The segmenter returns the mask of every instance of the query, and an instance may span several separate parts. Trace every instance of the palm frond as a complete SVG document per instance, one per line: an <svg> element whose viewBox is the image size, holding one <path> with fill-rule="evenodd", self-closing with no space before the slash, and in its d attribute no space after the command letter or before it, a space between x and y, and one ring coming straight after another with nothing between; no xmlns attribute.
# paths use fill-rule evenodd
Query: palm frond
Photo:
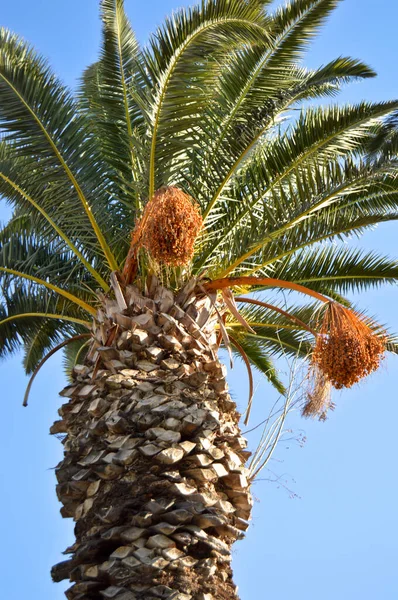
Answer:
<svg viewBox="0 0 398 600"><path fill-rule="evenodd" d="M359 190L354 187L361 183L368 187L375 177L370 166L357 167L352 156L362 151L369 142L374 127L384 115L394 109L395 103L384 103L372 105L364 103L355 106L319 108L303 111L297 122L285 134L275 137L262 146L230 188L220 200L206 231L207 237L197 260L196 269L209 268L211 262L228 264L228 268L221 275L227 275L258 250L249 232L264 232L263 240L268 241L268 236L278 223L282 223L284 231L301 221L306 214L328 205L333 198L338 199L344 194ZM234 261L230 253L223 258L219 248L231 249L231 235L239 239L240 255ZM383 165L376 169L380 180L383 173ZM320 202L319 194L324 194L324 199ZM243 241L241 231L246 232ZM334 196L329 193L335 188Z"/></svg>
<svg viewBox="0 0 398 600"><path fill-rule="evenodd" d="M287 60L290 62L296 62L302 57L302 53L313 39L324 22L338 5L341 0L292 0L283 6L277 8L271 16L272 22L272 32L274 36L279 42L280 54L279 59Z"/></svg>
<svg viewBox="0 0 398 600"><path fill-rule="evenodd" d="M125 216L131 228L140 205L140 197L139 188L142 182L140 147L137 148L137 137L145 132L145 118L140 97L148 93L148 83L145 79L140 48L124 9L124 0L101 0L101 14L103 25L101 53L99 61L87 69L83 76L79 92L80 104L84 112L90 119L91 127L100 146L101 158L108 168L111 175L117 201L129 208Z"/></svg>
<svg viewBox="0 0 398 600"><path fill-rule="evenodd" d="M65 248L73 253L105 291L109 289L108 285L100 274L78 248L76 243L80 245L85 236L87 228L82 228L80 219L73 219L69 211L65 215L65 199L63 195L59 202L56 202L57 189L54 185L51 190L51 202L46 201L49 197L48 190L49 184L48 180L43 181L43 177L37 174L40 169L40 165L31 159L20 157L10 144L0 143L0 194L20 210L24 211L25 218L33 214L33 219L30 223L31 231L35 222L40 229L40 235L44 238L49 229L50 236L56 234L64 243ZM62 220L66 225L66 232L56 223ZM25 190L32 190L33 196ZM4 240L4 232L1 235Z"/></svg>
<svg viewBox="0 0 398 600"><path fill-rule="evenodd" d="M231 235L229 251L229 264L233 263L233 252L242 256L238 258L239 268L248 274L259 272L266 275L268 265L301 249L323 241L358 236L368 229L381 223L396 220L398 207L398 180L394 177L386 176L382 170L373 172L368 167L351 170L338 165L338 169L333 169L331 177L324 166L320 169L315 166L308 170L308 176L303 172L296 185L266 198L262 207L258 207L256 214L257 227L253 227L253 222L247 224L242 231L238 228L239 244L235 242L235 236ZM244 247L249 248L243 257L241 252Z"/></svg>
<svg viewBox="0 0 398 600"><path fill-rule="evenodd" d="M80 340L75 340L65 346L63 354L63 364L64 372L67 378L71 379L73 368L78 364L84 364L85 359L88 349L90 343L90 339L81 338Z"/></svg>
<svg viewBox="0 0 398 600"><path fill-rule="evenodd" d="M0 29L0 195L12 206L12 216L0 230L0 358L23 348L25 369L35 377L38 368L57 348L65 348L65 365L69 375L76 361L84 358L90 321L100 304L98 286L107 292L110 275L124 263L129 250L132 232L146 204L161 185L179 186L201 205L206 224L196 241L194 260L185 268L171 273L161 266L157 269L170 285L181 286L193 275L201 278L203 290L240 289L242 294L281 288L298 291L322 303L331 298L347 306L351 302L344 295L398 280L398 262L378 254L339 245L377 225L398 219L398 101L318 106L318 99L335 97L343 85L357 79L373 77L374 71L359 60L341 56L315 69L306 69L299 61L339 0L292 0L275 11L270 0L207 0L176 12L154 33L145 49L140 48L125 12L124 0L101 0L102 40L99 59L86 70L75 96L57 79L46 62L19 37ZM223 294L232 315L220 325L227 348L234 342L246 364L255 366L283 394L285 390L271 358L280 356L309 357L316 327L319 304L289 307L263 302L255 304L241 303L239 317L232 296ZM137 285L143 284L151 259L143 250L137 262ZM396 353L397 341L390 335L387 348Z"/></svg>
<svg viewBox="0 0 398 600"><path fill-rule="evenodd" d="M394 283L398 280L398 261L379 255L374 252L366 252L362 250L343 247L330 246L300 251L287 259L276 264L274 268L274 275L283 279L307 286L320 293L326 293L326 290L332 289L340 293L363 291L372 287L378 287L383 284Z"/></svg>
<svg viewBox="0 0 398 600"><path fill-rule="evenodd" d="M37 361L37 365L33 371L28 383L25 393L23 402L23 406L27 407L30 392L31 388L36 377L46 362L55 354L60 350L70 344L82 339L86 340L91 337L90 334L85 333L83 334L78 334L72 337L65 339L56 345L53 344L40 361ZM30 353L30 351L32 347L28 349ZM32 351L35 353L35 350Z"/></svg>
<svg viewBox="0 0 398 600"><path fill-rule="evenodd" d="M58 240L38 240L36 236L21 229L17 232L7 236L8 225L6 229L6 236L0 231L0 286L7 291L13 282L18 282L19 279L27 285L41 286L71 300L92 314L96 313L91 303L96 303L96 294L93 288L93 280L72 253L59 246Z"/></svg>
<svg viewBox="0 0 398 600"><path fill-rule="evenodd" d="M62 340L66 336L87 330L82 317L83 313L72 303L67 300L56 297L40 290L18 287L2 294L2 306L0 306L0 358L4 358L11 353L24 349L24 366L27 373L31 373L48 350Z"/></svg>
<svg viewBox="0 0 398 600"><path fill-rule="evenodd" d="M263 145L263 168L259 174L267 184L267 189L279 185L290 175L304 165L308 165L311 160L326 160L333 157L346 156L363 151L370 134L378 120L397 109L398 102L367 103L363 102L357 105L333 105L326 107L310 108L302 111L298 119L284 135L275 136L273 140ZM254 137L250 136L232 162L221 170L222 179L209 202L204 214L210 217L214 209L218 209L219 200L234 178L239 177L239 171L245 162L249 161L254 149L264 133L263 127Z"/></svg>
<svg viewBox="0 0 398 600"><path fill-rule="evenodd" d="M99 219L100 213L94 203L89 201L83 187L83 181L79 182L83 157L92 155L92 147L91 138L85 134L84 122L77 117L76 106L70 94L51 72L45 61L18 37L4 29L0 29L0 128L5 134L6 139L10 139L18 148L21 156L34 156L40 159L44 167L58 173L58 178L66 188L72 187L76 199L76 203L80 203L84 217L88 222L88 230L92 231L93 241L109 263L112 270L118 267L103 233ZM85 169L85 174L89 175L89 170ZM91 172L95 165L90 164Z"/></svg>
<svg viewBox="0 0 398 600"><path fill-rule="evenodd" d="M290 108L303 100L336 95L341 85L354 79L374 76L374 72L366 65L356 60L348 58L339 58L316 70L310 71L292 64L269 64L277 50L258 44L254 47L248 47L229 56L223 67L219 84L215 92L209 89L208 94L212 94L208 109L203 111L200 131L195 132L194 143L194 150L189 152L191 174L190 179L194 186L193 193L205 208L205 217L211 210L212 206L216 201L215 197L208 206L207 190L195 184L196 180L208 180L213 189L218 189L226 175L233 169L237 159L249 149L260 143L262 136L276 127Z"/></svg>
<svg viewBox="0 0 398 600"><path fill-rule="evenodd" d="M235 46L243 46L250 42L270 42L269 23L263 10L268 1L243 3L236 0L208 0L200 5L178 11L171 19L167 19L164 26L151 38L149 47L145 52L145 66L151 77L154 93L150 114L151 138L151 146L149 158L149 183L148 198L152 197L156 188L167 182L168 171L167 166L173 163L181 152L182 137L200 123L202 110L207 105L207 90L218 73L219 60L214 59L221 52L227 53Z"/></svg>
<svg viewBox="0 0 398 600"><path fill-rule="evenodd" d="M397 166L398 150L398 111L396 111L385 120L381 126L376 132L368 147L368 156L372 159L376 159L380 160L391 159L395 160L395 166Z"/></svg>
<svg viewBox="0 0 398 600"><path fill-rule="evenodd" d="M314 337L307 331L316 326L316 318L319 306L315 304L297 306L277 306L281 312L277 312L272 308L268 308L263 305L245 305L240 307L241 314L254 330L254 334L247 331L236 321L229 319L226 324L228 331L235 335L251 360L262 370L261 364L266 370L268 362L272 356L281 357L285 356L306 358L310 354ZM277 388L283 394L280 381ZM298 322L304 322L305 326L301 327Z"/></svg>

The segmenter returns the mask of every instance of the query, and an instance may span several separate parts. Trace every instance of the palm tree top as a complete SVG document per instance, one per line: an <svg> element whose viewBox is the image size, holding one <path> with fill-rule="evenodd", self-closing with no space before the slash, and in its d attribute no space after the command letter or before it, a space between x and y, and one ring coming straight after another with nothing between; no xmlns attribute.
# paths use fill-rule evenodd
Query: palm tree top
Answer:
<svg viewBox="0 0 398 600"><path fill-rule="evenodd" d="M344 84L376 75L372 69L359 60L341 56L316 69L306 69L301 63L307 47L339 0L294 0L275 11L268 0L209 0L174 13L141 49L125 13L123 0L101 0L102 40L98 61L85 70L75 95L60 82L44 59L23 40L5 29L0 29L0 195L12 205L13 214L0 233L2 307L0 311L0 357L24 347L25 372L33 373L47 353L72 337L75 341L65 346L68 370L81 355L103 294L110 294L111 273L128 273L128 282L143 287L147 274L155 272L168 288L178 290L194 277L202 282L240 278L239 294L274 288L281 279L296 290L301 286L312 295L351 305L345 295L398 280L398 262L373 252L362 251L341 242L398 216L397 135L398 101L338 105L334 99ZM282 391L271 357L282 352L308 354L314 323L314 304L293 303L288 307L239 304L241 316L252 327L248 331L234 312L226 324L247 358ZM199 209L203 223L188 265L164 265L142 244L133 246L131 236L157 191L164 186L181 190ZM388 349L396 351L394 340L389 337ZM127 256L134 267L125 269Z"/></svg>

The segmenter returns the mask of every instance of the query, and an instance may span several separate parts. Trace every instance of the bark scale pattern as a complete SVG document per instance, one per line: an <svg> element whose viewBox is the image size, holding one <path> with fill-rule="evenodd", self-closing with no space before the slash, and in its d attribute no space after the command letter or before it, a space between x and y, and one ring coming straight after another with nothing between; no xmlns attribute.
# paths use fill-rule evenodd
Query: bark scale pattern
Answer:
<svg viewBox="0 0 398 600"><path fill-rule="evenodd" d="M247 530L252 504L245 464L249 454L238 427L239 416L227 390L225 367L217 359L216 316L210 298L197 299L190 285L175 297L153 279L145 296L131 285L122 293L115 283L116 300L104 299L104 310L99 312L100 323L95 332L96 340L85 364L75 366L73 383L60 394L69 400L59 411L61 418L50 430L55 434L64 434L65 458L56 468L58 498L63 503L62 516L75 518L76 543L65 551L72 558L53 567L52 575L55 581L69 578L74 583L66 593L67 599L152 600L237 600L237 590L232 580L231 545Z"/></svg>

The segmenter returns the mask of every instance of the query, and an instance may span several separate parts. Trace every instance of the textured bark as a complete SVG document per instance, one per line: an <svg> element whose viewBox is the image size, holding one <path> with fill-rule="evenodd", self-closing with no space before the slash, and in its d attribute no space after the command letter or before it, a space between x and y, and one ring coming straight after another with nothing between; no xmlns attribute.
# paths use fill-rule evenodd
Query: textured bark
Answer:
<svg viewBox="0 0 398 600"><path fill-rule="evenodd" d="M54 434L64 433L65 458L56 468L58 498L63 503L62 516L75 518L76 543L65 551L72 556L52 569L54 581L70 578L73 584L65 594L69 600L105 598L123 600L167 598L177 600L234 600L238 598L231 571L231 546L247 529L252 503L244 465L249 455L238 427L239 416L227 390L225 367L218 362L215 325L217 319L210 298L196 299L190 286L175 297L153 279L144 297L132 285L122 292L114 281L117 300L105 300L95 333L96 339L85 365L75 366L73 383L60 394L69 400L59 411L61 418L51 429Z"/></svg>

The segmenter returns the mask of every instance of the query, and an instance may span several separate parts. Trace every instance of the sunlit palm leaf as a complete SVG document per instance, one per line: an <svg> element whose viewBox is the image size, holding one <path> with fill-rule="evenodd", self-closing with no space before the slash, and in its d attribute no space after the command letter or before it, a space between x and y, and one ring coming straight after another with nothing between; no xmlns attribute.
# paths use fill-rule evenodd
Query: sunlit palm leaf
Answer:
<svg viewBox="0 0 398 600"><path fill-rule="evenodd" d="M124 10L124 0L101 0L103 30L99 59L85 71L76 97L53 75L47 63L18 37L0 30L0 194L12 207L12 216L0 231L0 282L2 298L0 334L0 357L25 347L25 369L33 371L49 349L86 329L99 304L97 287L107 290L111 272L124 263L130 243L130 235L145 203L162 184L180 186L199 202L206 220L190 268L169 279L183 285L189 273L204 274L206 278L245 275L276 278L303 285L347 305L351 301L345 295L398 279L398 264L387 258L336 244L398 217L398 102L307 106L315 99L334 97L345 83L375 75L366 64L343 56L310 71L299 64L306 48L338 2L334 0L294 0L271 13L271 0L207 0L193 7L179 10L159 28L144 50L140 49ZM252 363L282 392L283 388L270 356L308 356L313 335L296 320L313 327L318 306L288 307L296 321L271 308L240 306L243 318L249 321L255 333L245 330L235 316L225 325ZM85 337L65 348L68 372L84 355ZM140 254L139 278L148 271L149 260L144 251ZM397 351L393 338L387 348ZM264 285L261 295L266 299L268 287Z"/></svg>

